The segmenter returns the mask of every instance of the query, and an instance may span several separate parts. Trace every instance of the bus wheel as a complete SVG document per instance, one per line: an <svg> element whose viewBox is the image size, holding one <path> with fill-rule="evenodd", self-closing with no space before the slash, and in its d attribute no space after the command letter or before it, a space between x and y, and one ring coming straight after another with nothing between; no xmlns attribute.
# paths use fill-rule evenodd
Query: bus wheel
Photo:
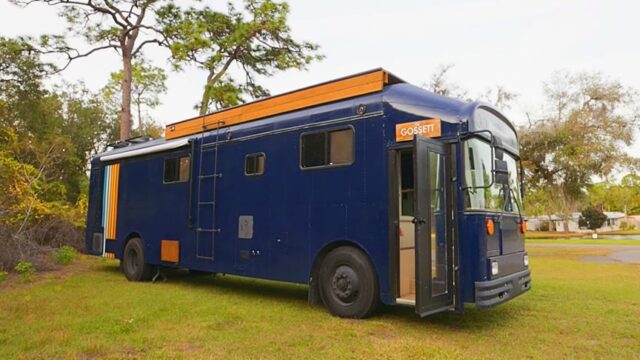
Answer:
<svg viewBox="0 0 640 360"><path fill-rule="evenodd" d="M120 262L121 269L129 281L146 281L151 279L153 275L153 267L145 262L144 253L144 248L141 239L137 238L131 238L125 247L122 258Z"/></svg>
<svg viewBox="0 0 640 360"><path fill-rule="evenodd" d="M325 257L320 266L319 273L319 280L320 296L324 304L333 315L348 318L365 318L374 311L378 301L378 285L372 264L364 253L354 247L344 246L333 250Z"/></svg>

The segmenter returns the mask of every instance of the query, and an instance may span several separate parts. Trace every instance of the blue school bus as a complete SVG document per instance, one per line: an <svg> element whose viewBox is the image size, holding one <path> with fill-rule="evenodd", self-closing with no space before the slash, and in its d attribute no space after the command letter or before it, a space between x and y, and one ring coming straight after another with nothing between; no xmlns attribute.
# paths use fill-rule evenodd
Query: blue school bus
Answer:
<svg viewBox="0 0 640 360"><path fill-rule="evenodd" d="M474 303L476 307L494 307L531 289L528 257L524 247L525 220L522 210L522 179L517 133L506 117L489 104L464 102L432 93L407 83L384 70L376 69L168 125L164 139L137 138L115 144L113 149L95 156L91 162L89 203L86 238L87 252L120 260L121 269L129 281L149 281L164 268L184 268L196 273L222 273L309 285L309 303L322 303L333 315L360 319L372 313L378 304L411 306L421 317L444 311L463 312L465 303Z"/></svg>

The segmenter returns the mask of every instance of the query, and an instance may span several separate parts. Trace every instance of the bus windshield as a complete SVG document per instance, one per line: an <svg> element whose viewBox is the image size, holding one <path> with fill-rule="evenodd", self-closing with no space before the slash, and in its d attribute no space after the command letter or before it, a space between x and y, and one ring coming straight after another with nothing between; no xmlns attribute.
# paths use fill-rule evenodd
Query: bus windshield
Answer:
<svg viewBox="0 0 640 360"><path fill-rule="evenodd" d="M492 149L489 143L479 138L472 138L464 141L464 156L465 170L464 174L466 187L464 196L465 200L465 209L470 210L481 210L500 211L514 213L518 213L522 211L520 184L518 180L517 161L513 156L506 152L504 152L503 160L507 162L509 176L509 180L508 184L497 184L492 181L492 162L495 161Z"/></svg>

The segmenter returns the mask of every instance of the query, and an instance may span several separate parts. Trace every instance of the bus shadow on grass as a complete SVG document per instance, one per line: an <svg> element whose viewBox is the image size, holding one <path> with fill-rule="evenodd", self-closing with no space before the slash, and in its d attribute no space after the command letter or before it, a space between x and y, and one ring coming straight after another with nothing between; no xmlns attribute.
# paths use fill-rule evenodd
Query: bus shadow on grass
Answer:
<svg viewBox="0 0 640 360"><path fill-rule="evenodd" d="M164 268L161 273L166 277L166 281L161 279L156 282L157 286L168 283L182 287L191 288L208 289L245 296L251 299L274 300L321 310L326 312L327 316L331 316L322 305L307 305L308 287L304 285L228 275L194 275L183 269L174 269ZM428 326L430 328L437 328L462 331L469 330L475 331L492 329L507 326L513 322L523 321L527 306L518 301L489 309L478 309L473 305L466 305L464 314L448 312L433 315L423 318L416 314L414 308L402 306L392 306L380 304L377 310L369 319L375 320L385 320L406 325ZM99 266L98 270L116 276L124 277L116 263Z"/></svg>

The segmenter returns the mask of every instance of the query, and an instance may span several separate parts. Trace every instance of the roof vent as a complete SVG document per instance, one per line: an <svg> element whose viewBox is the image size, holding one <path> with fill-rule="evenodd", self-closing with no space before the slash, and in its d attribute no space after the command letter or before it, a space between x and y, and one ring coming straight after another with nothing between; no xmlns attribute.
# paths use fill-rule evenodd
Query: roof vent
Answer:
<svg viewBox="0 0 640 360"><path fill-rule="evenodd" d="M124 140L116 141L116 142L108 144L107 146L112 148L115 149L123 148L131 145L143 143L153 140L153 138L149 136L145 135L134 137Z"/></svg>

